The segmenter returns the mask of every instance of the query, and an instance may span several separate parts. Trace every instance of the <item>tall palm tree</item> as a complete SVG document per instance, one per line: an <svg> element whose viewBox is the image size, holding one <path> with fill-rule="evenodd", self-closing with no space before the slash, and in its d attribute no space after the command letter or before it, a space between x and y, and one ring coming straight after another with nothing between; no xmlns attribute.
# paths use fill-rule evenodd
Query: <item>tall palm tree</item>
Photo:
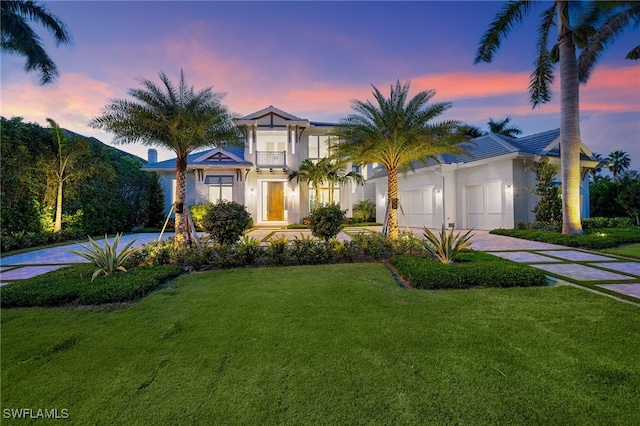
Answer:
<svg viewBox="0 0 640 426"><path fill-rule="evenodd" d="M32 1L8 1L2 0L1 5L2 22L1 29L0 44L3 52L19 54L26 58L25 68L26 72L37 71L40 75L40 83L45 84L53 82L59 73L56 65L43 48L40 37L32 30L27 21L31 21L41 24L47 31L51 33L57 45L64 44L71 44L71 36L63 22L56 16L50 13L45 6L39 5Z"/></svg>
<svg viewBox="0 0 640 426"><path fill-rule="evenodd" d="M606 160L608 163L608 167L611 171L613 175L613 180L616 181L618 180L620 174L629 169L631 160L629 156L625 151L618 150L609 154Z"/></svg>
<svg viewBox="0 0 640 426"><path fill-rule="evenodd" d="M187 84L182 70L179 85L175 86L164 73L160 73L161 86L145 79L139 80L144 88L136 89L129 89L128 94L135 100L116 99L106 106L102 116L94 118L89 125L114 133L116 143L132 143L139 142L148 146L158 146L172 150L176 153L175 244L180 247L186 246L187 224L184 212L186 208L186 172L188 155L200 148L238 143L241 136L237 128L232 121L233 116L221 102L226 94L213 92L211 87L196 92L193 87Z"/></svg>
<svg viewBox="0 0 640 426"><path fill-rule="evenodd" d="M488 123L489 129L491 133L499 134L504 136L513 137L522 134L522 130L518 126L510 125L511 117L507 116L504 120L500 121L494 121L491 117Z"/></svg>
<svg viewBox="0 0 640 426"><path fill-rule="evenodd" d="M321 160L316 163L309 159L306 159L301 162L297 171L291 172L288 176L289 182L296 178L296 182L305 182L311 185L315 192L315 207L318 207L321 186L327 182L328 169L326 161Z"/></svg>
<svg viewBox="0 0 640 426"><path fill-rule="evenodd" d="M387 99L376 87L372 85L375 102L352 100L352 108L355 112L340 121L335 131L340 141L336 146L335 153L336 157L359 164L378 162L386 168L388 176L388 189L389 209L388 224L389 236L393 239L398 239L398 172L412 167L414 161L426 162L428 158L444 153L461 153L465 151L457 144L466 141L459 129L461 123L453 120L434 123L429 122L451 107L450 103L441 103L427 104L436 93L432 90L422 91L412 98L408 98L410 82L402 84L398 81L390 89L390 94Z"/></svg>
<svg viewBox="0 0 640 426"><path fill-rule="evenodd" d="M579 34L574 34L571 20L573 15L584 11L588 5L594 20L601 18L606 12L605 2L574 2L555 0L552 5L544 10L540 16L535 61L535 69L531 75L529 89L533 108L551 100L550 86L554 78L554 63L559 60L561 109L560 124L560 140L563 216L562 232L566 234L583 234L580 218L580 187L581 173L579 160L581 144L579 121L579 83L588 81L589 71L594 65L598 55L588 55L582 52L579 65L575 40L580 39ZM481 39L475 62L491 62L496 51L515 26L523 21L524 17L536 2L525 0L507 2L496 16ZM557 19L558 43L550 49L550 32ZM605 29L602 25L599 29L592 28L594 33L605 34ZM620 32L630 26L629 22L619 26ZM623 3L627 6L635 2L616 2ZM606 39L612 41L616 36ZM619 31L611 33L617 35Z"/></svg>
<svg viewBox="0 0 640 426"><path fill-rule="evenodd" d="M56 146L56 158L55 177L57 189L56 206L56 212L54 226L54 232L60 232L62 228L63 187L65 181L73 175L69 171L69 169L75 159L82 153L86 151L87 147L85 142L77 138L73 138L70 142L64 133L57 123L52 118L47 118L47 121L52 128L52 132Z"/></svg>

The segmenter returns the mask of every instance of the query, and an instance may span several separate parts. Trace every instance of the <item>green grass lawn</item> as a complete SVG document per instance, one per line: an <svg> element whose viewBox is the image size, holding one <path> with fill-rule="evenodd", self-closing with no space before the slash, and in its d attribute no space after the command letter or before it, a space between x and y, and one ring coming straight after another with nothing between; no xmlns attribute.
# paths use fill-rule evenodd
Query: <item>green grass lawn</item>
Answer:
<svg viewBox="0 0 640 426"><path fill-rule="evenodd" d="M115 309L16 308L2 310L2 408L67 409L70 424L178 425L183 424L515 424L640 424L640 351L640 308L569 286L447 291L407 291L400 288L382 264L342 264L334 265L222 270L183 276L134 305ZM4 424L26 424L22 421L2 419Z"/></svg>
<svg viewBox="0 0 640 426"><path fill-rule="evenodd" d="M616 248L605 249L601 250L606 253L609 253L622 256L635 258L640 260L640 242L635 244L630 244L621 246Z"/></svg>

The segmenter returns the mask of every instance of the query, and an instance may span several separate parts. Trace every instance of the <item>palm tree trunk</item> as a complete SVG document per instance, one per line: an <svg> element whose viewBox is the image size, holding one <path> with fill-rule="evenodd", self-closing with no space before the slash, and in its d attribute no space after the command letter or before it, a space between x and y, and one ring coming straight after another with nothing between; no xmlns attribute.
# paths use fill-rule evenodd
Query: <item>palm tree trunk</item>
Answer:
<svg viewBox="0 0 640 426"><path fill-rule="evenodd" d="M58 179L57 197L56 204L56 214L54 228L54 232L60 232L62 227L61 228L62 214L63 190L63 180L59 178Z"/></svg>
<svg viewBox="0 0 640 426"><path fill-rule="evenodd" d="M389 237L393 240L398 240L399 234L397 208L398 204L398 190L397 169L393 168L394 169L388 169L388 192L389 196L388 203L390 203L389 208L389 218L388 223Z"/></svg>
<svg viewBox="0 0 640 426"><path fill-rule="evenodd" d="M569 6L567 1L558 1L558 15L560 66L561 113L560 134L560 144L562 184L563 234L582 234L580 211L580 155L581 145L579 115L579 81L575 46L572 40L572 31L569 19Z"/></svg>
<svg viewBox="0 0 640 426"><path fill-rule="evenodd" d="M184 209L186 209L186 178L187 158L186 154L181 154L179 153L176 160L176 189L175 212L175 246L181 248L186 247L187 237L187 229L186 214L184 214Z"/></svg>

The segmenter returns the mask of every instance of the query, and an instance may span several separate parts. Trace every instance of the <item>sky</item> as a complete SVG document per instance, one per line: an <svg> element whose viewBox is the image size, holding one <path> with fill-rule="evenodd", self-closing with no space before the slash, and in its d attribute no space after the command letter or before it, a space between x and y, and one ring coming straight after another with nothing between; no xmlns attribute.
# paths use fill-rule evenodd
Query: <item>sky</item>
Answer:
<svg viewBox="0 0 640 426"><path fill-rule="evenodd" d="M1 81L0 114L7 118L18 116L46 127L46 117L53 118L62 127L112 145L113 135L88 126L91 119L100 115L111 99L128 98L127 90L140 87L140 78L158 82L161 71L177 82L183 69L187 82L199 90L209 87L226 94L222 102L237 115L246 115L271 105L306 120L336 122L351 112L352 100L372 100L372 84L386 94L396 81L411 81L411 96L422 90L436 89L432 102L452 102L452 107L440 118L460 120L487 130L488 119L501 120L507 116L528 135L559 127L559 74L554 82L552 102L532 110L527 89L533 66L538 15L551 3L541 3L504 42L491 63L473 64L480 38L504 3L495 1L331 2L234 1L230 2L196 1L45 1L41 3L66 24L73 37L73 46L55 46L49 35L34 23L60 73L57 83L41 87L37 73L25 73L23 57L2 53L0 72ZM639 39L640 26L620 37L602 58L588 83L580 87L581 131L583 142L593 151L605 156L616 150L624 150L632 157L632 169L640 169L640 63L623 58ZM146 159L148 147L134 144L116 146ZM175 157L170 151L159 150L159 161Z"/></svg>

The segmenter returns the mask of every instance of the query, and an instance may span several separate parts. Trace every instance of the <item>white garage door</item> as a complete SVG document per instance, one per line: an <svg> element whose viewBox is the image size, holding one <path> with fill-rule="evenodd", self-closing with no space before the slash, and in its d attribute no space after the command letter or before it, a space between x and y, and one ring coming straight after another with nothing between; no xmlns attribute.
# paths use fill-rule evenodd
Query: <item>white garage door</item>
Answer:
<svg viewBox="0 0 640 426"><path fill-rule="evenodd" d="M428 188L419 190L399 192L400 205L398 211L398 219L400 227L416 227L420 228L424 227L433 228L433 188Z"/></svg>
<svg viewBox="0 0 640 426"><path fill-rule="evenodd" d="M502 185L501 181L493 183L466 187L466 227L485 230L489 230L502 227L503 219L503 208Z"/></svg>

